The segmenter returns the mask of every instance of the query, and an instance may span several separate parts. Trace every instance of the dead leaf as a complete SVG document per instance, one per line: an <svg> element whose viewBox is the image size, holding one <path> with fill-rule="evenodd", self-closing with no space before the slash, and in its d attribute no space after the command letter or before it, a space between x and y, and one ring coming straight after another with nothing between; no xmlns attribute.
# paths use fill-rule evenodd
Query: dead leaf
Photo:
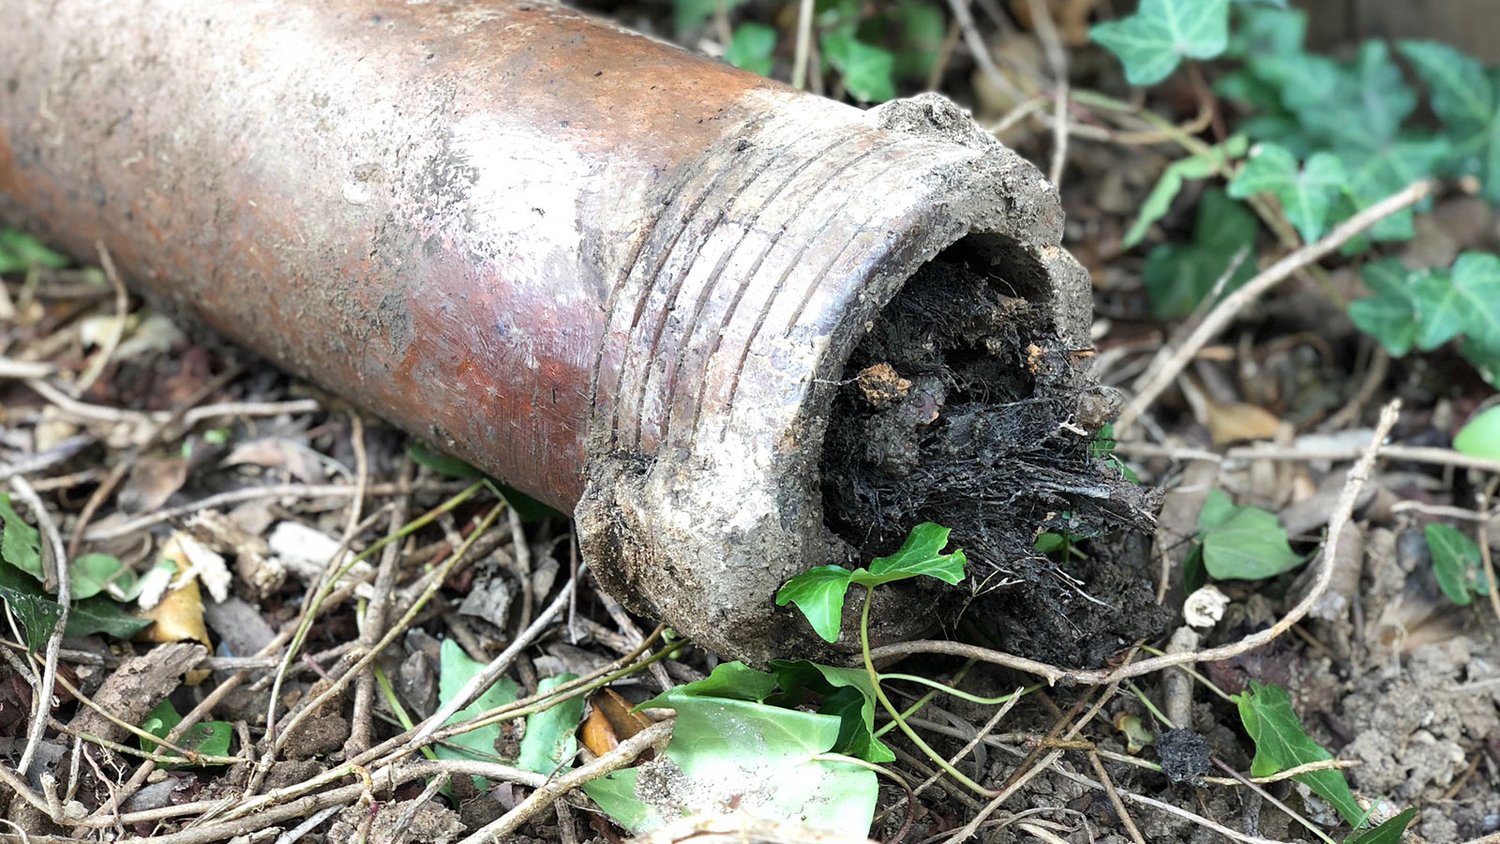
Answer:
<svg viewBox="0 0 1500 844"><path fill-rule="evenodd" d="M281 469L291 478L306 483L323 483L328 479L324 466L325 457L308 446L285 437L266 437L237 444L222 461L224 466L247 465Z"/></svg>
<svg viewBox="0 0 1500 844"><path fill-rule="evenodd" d="M202 596L196 579L190 579L172 589L153 607L140 613L141 617L155 622L136 636L139 641L158 643L199 642L212 654L213 648L205 623ZM206 680L210 673L207 669L193 669L187 671L185 676L187 685L196 685Z"/></svg>
<svg viewBox="0 0 1500 844"><path fill-rule="evenodd" d="M631 705L613 689L603 688L590 696L591 710L581 729L580 739L585 746L597 756L602 756L617 747L619 743L633 736L650 726L652 722L641 713L633 711Z"/></svg>
<svg viewBox="0 0 1500 844"><path fill-rule="evenodd" d="M1279 418L1259 406L1241 402L1218 403L1205 396L1206 422L1214 445L1221 445L1240 441L1269 439L1275 436L1283 424Z"/></svg>
<svg viewBox="0 0 1500 844"><path fill-rule="evenodd" d="M169 498L181 488L187 479L190 467L188 459L181 457L167 458L146 458L136 461L131 468L129 476L118 496L120 509L131 514L138 514L160 509Z"/></svg>
<svg viewBox="0 0 1500 844"><path fill-rule="evenodd" d="M1046 7L1052 18L1062 41L1069 47L1080 47L1089 44L1089 19L1098 0L1046 0ZM1032 13L1032 0L1011 0L1010 6L1020 25L1027 30L1035 30Z"/></svg>
<svg viewBox="0 0 1500 844"><path fill-rule="evenodd" d="M1139 754L1146 746L1154 744L1156 740L1155 734L1144 725L1140 717L1131 713L1122 712L1115 717L1114 726L1127 738L1127 752L1132 755Z"/></svg>

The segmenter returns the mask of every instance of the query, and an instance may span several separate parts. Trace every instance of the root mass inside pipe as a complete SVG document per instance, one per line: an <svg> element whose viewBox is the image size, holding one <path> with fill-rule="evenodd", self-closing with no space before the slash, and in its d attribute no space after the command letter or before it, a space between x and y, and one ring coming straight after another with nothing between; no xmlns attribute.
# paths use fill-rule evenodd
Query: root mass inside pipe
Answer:
<svg viewBox="0 0 1500 844"><path fill-rule="evenodd" d="M883 311L850 357L833 406L822 459L825 516L830 528L853 546L863 561L894 551L914 525L927 520L952 528L951 546L962 547L970 557L969 579L953 595L949 619L968 634L1013 652L1058 664L1095 666L1138 637L1155 635L1165 623L1146 564L1151 497L1099 454L1094 435L1113 409L1108 397L1079 374L1080 351L1064 348L1038 311L982 266L961 244L921 268ZM1039 530L1092 538L1087 557L1059 561L1033 550Z"/></svg>

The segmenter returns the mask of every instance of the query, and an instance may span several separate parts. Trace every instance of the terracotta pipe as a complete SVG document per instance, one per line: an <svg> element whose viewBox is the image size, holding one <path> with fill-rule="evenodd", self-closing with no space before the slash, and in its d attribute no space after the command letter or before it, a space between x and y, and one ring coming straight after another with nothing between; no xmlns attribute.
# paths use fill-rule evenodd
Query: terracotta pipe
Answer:
<svg viewBox="0 0 1500 844"><path fill-rule="evenodd" d="M0 215L83 257L102 241L124 273L145 292L549 503L576 512L584 551L601 582L635 610L663 618L721 652L758 660L804 648L808 630L770 602L785 578L839 554L840 543L823 525L818 483L819 446L834 387L853 344L917 267L960 240L993 263L1012 288L1050 312L1061 341L1087 347L1089 295L1086 274L1059 246L1062 218L1054 187L945 100L931 95L863 111L791 89L541 0L234 0L61 0L14 4L0 33Z"/></svg>

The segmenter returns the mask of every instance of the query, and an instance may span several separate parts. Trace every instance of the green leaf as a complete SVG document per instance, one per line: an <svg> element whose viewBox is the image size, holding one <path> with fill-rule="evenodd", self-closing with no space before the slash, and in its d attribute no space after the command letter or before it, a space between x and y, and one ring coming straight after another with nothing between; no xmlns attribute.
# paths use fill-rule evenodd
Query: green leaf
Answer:
<svg viewBox="0 0 1500 844"><path fill-rule="evenodd" d="M837 715L841 720L840 734L833 751L861 758L873 763L895 762L895 753L874 736L875 692L868 673L862 669L840 668L823 665L806 660L771 660L770 665L780 686L791 696L803 689L823 698L818 710L822 714ZM767 702L791 706L780 699Z"/></svg>
<svg viewBox="0 0 1500 844"><path fill-rule="evenodd" d="M1287 218L1297 229L1305 242L1311 243L1318 239L1328 227L1328 217L1335 201L1347 188L1348 178L1338 157L1330 153L1315 153L1300 168L1294 155L1283 147L1267 142L1254 148L1240 173L1228 186L1228 195L1242 199L1258 193L1271 193L1280 201Z"/></svg>
<svg viewBox="0 0 1500 844"><path fill-rule="evenodd" d="M1285 530L1281 527L1274 514L1255 507L1235 507L1231 502L1226 509L1227 497L1217 490L1212 490L1200 515L1199 540L1202 546L1202 559L1208 574L1217 579L1255 580L1273 577L1300 566L1306 559L1290 549Z"/></svg>
<svg viewBox="0 0 1500 844"><path fill-rule="evenodd" d="M778 38L776 30L772 27L756 23L744 23L735 28L731 41L724 52L724 60L737 67L764 76L770 76L774 67L773 57Z"/></svg>
<svg viewBox="0 0 1500 844"><path fill-rule="evenodd" d="M1500 460L1500 404L1483 411L1468 421L1453 439L1453 448L1462 454L1494 460Z"/></svg>
<svg viewBox="0 0 1500 844"><path fill-rule="evenodd" d="M899 36L899 45L894 54L894 73L898 78L925 81L937 63L948 26L944 12L936 4L922 0L901 0L889 12L890 26Z"/></svg>
<svg viewBox="0 0 1500 844"><path fill-rule="evenodd" d="M1411 135L1388 143L1377 150L1345 150L1341 154L1349 179L1350 214L1374 204L1420 179L1427 179L1438 175L1441 165L1451 155L1451 146L1445 138ZM1409 208L1383 219L1370 229L1369 236L1376 241L1399 241L1414 238L1414 210ZM1415 206L1415 210L1428 210L1431 205L1431 197Z"/></svg>
<svg viewBox="0 0 1500 844"><path fill-rule="evenodd" d="M1402 41L1397 48L1411 63L1430 91L1433 111L1443 121L1445 133L1453 142L1455 162L1459 171L1480 178L1482 195L1491 202L1500 202L1500 124L1496 87L1489 72L1476 61L1449 45L1424 41Z"/></svg>
<svg viewBox="0 0 1500 844"><path fill-rule="evenodd" d="M1198 541L1194 540L1183 562L1183 577L1185 594L1190 594L1208 583L1208 575L1203 562L1202 546Z"/></svg>
<svg viewBox="0 0 1500 844"><path fill-rule="evenodd" d="M1332 759L1332 755L1307 736L1292 708L1290 697L1283 688L1250 680L1250 691L1234 696L1241 719L1256 748L1251 770L1252 776L1268 776L1304 764ZM1335 807L1348 823L1356 827L1364 820L1365 812L1355 800L1342 772L1335 769L1299 774L1294 779L1305 784Z"/></svg>
<svg viewBox="0 0 1500 844"><path fill-rule="evenodd" d="M69 565L71 597L75 600L82 600L103 592L116 600L125 601L133 600L139 593L140 587L135 573L122 565L119 559L111 555L94 553L80 556Z"/></svg>
<svg viewBox="0 0 1500 844"><path fill-rule="evenodd" d="M1222 144L1210 148L1205 155L1180 160L1168 166L1155 186L1142 205L1141 213L1121 240L1124 248L1131 248L1143 240L1151 224L1165 216L1186 180L1206 178L1222 170L1229 160L1244 155L1248 147L1248 139L1242 135L1235 135Z"/></svg>
<svg viewBox="0 0 1500 844"><path fill-rule="evenodd" d="M1376 827L1356 833L1345 840L1344 844L1398 844L1411 821L1415 819L1418 811L1414 808L1408 808L1397 815L1387 820Z"/></svg>
<svg viewBox="0 0 1500 844"><path fill-rule="evenodd" d="M754 816L793 819L809 827L862 836L871 826L877 795L877 782L871 771L841 761L817 758L835 748L841 729L841 719L831 715L797 711L754 702L697 696L673 689L643 705L676 709L677 717L665 755L677 768L681 778L664 798L645 803L635 795L639 768L624 769L584 785L584 791L610 816L635 833L646 832L682 815L722 811L727 804Z"/></svg>
<svg viewBox="0 0 1500 844"><path fill-rule="evenodd" d="M843 84L848 93L861 102L884 102L896 97L893 78L894 56L890 51L864 42L853 35L842 32L831 32L823 35L820 44L825 60L841 74Z"/></svg>
<svg viewBox="0 0 1500 844"><path fill-rule="evenodd" d="M1434 523L1426 526L1424 531L1432 561L1435 578L1445 595L1457 605L1466 606L1471 603L1471 592L1488 595L1488 585L1482 569L1481 549L1463 533L1448 524Z"/></svg>
<svg viewBox="0 0 1500 844"><path fill-rule="evenodd" d="M681 33L699 26L717 13L718 6L722 2L727 13L744 2L744 0L673 0L673 24L675 32Z"/></svg>
<svg viewBox="0 0 1500 844"><path fill-rule="evenodd" d="M763 702L775 693L779 685L777 675L749 667L739 660L718 664L706 679L676 687L677 691L683 695Z"/></svg>
<svg viewBox="0 0 1500 844"><path fill-rule="evenodd" d="M956 550L950 554L941 553L948 542L950 529L927 521L913 527L902 547L892 555L873 559L867 571L854 571L851 576L854 582L872 586L923 575L934 577L950 584L958 584L963 578L967 559L963 551Z"/></svg>
<svg viewBox="0 0 1500 844"><path fill-rule="evenodd" d="M0 535L0 556L7 563L31 575L39 581L43 579L40 538L38 530L25 522L12 507L8 494L0 493L0 519L3 523L3 531Z"/></svg>
<svg viewBox="0 0 1500 844"><path fill-rule="evenodd" d="M189 728L174 744L178 747L208 756L228 756L233 733L232 724L222 721L208 721L198 723ZM147 716L140 728L162 740L181 723L182 718L170 701L164 698ZM175 755L177 751L162 747L159 742L139 736L139 745L143 751ZM169 766L174 769L192 766L185 764Z"/></svg>
<svg viewBox="0 0 1500 844"><path fill-rule="evenodd" d="M154 622L150 620L137 617L119 603L102 594L75 602L70 610L65 635L72 637L88 636L101 633L120 640L129 640Z"/></svg>
<svg viewBox="0 0 1500 844"><path fill-rule="evenodd" d="M1460 318L1461 329L1466 338L1486 348L1500 348L1500 257L1488 253L1466 252L1459 257L1452 267L1452 283L1463 306Z"/></svg>
<svg viewBox="0 0 1500 844"><path fill-rule="evenodd" d="M817 567L789 580L777 593L776 604L781 607L790 602L798 607L821 638L831 643L838 639L845 597L850 584L857 583L871 588L888 583L924 575L955 584L962 580L967 559L961 549L945 555L942 551L947 541L950 530L930 522L920 524L912 529L901 549L891 555L873 560L868 568L851 571L832 565Z"/></svg>
<svg viewBox="0 0 1500 844"><path fill-rule="evenodd" d="M61 615L61 606L45 594L37 580L14 567L0 565L0 599L4 600L23 627L28 649L33 652L39 652L45 646Z"/></svg>
<svg viewBox="0 0 1500 844"><path fill-rule="evenodd" d="M1417 98L1383 41L1372 40L1363 43L1354 62L1343 64L1323 56L1300 53L1279 58L1286 76L1282 79L1281 98L1286 108L1295 115L1301 129L1317 141L1318 147L1346 154L1353 150L1374 151L1381 149L1395 139L1402 124L1416 108Z"/></svg>
<svg viewBox="0 0 1500 844"><path fill-rule="evenodd" d="M1261 6L1240 6L1237 11L1238 24L1233 28L1225 53L1227 57L1243 60L1284 56L1302 52L1307 28L1307 15L1303 10L1286 8L1283 2L1278 9Z"/></svg>
<svg viewBox="0 0 1500 844"><path fill-rule="evenodd" d="M484 664L470 659L453 639L445 639L441 645L439 664L439 701L444 704L454 699L468 682L483 671ZM439 759L463 759L493 761L498 757L494 745L501 735L501 726L496 724L453 736L445 742L434 746L434 752ZM443 726L460 722L487 710L512 703L518 698L518 686L509 677L501 677L476 700L452 716ZM488 780L475 776L475 786L481 790L488 788Z"/></svg>
<svg viewBox="0 0 1500 844"><path fill-rule="evenodd" d="M34 266L53 268L61 268L69 265L69 259L44 247L35 237L12 228L0 228L0 273L27 271Z"/></svg>
<svg viewBox="0 0 1500 844"><path fill-rule="evenodd" d="M1193 242L1189 244L1162 244L1153 249L1147 259L1141 275L1154 313L1160 319L1179 318L1190 314L1209 293L1240 251L1252 246L1258 229L1257 218L1243 204L1230 199L1217 188L1204 191L1198 205ZM1225 293L1236 289L1255 274L1255 262L1247 257L1237 268L1224 287Z"/></svg>
<svg viewBox="0 0 1500 844"><path fill-rule="evenodd" d="M811 569L790 579L778 592L776 598L776 606L784 606L789 602L795 604L820 637L830 643L838 639L841 624L844 601L853 573L838 566L826 565Z"/></svg>
<svg viewBox="0 0 1500 844"><path fill-rule="evenodd" d="M1361 279L1376 295L1355 301L1348 306L1348 315L1358 328L1378 340L1392 356L1399 357L1408 353L1416 343L1418 331L1417 307L1413 281L1420 273L1410 271L1397 258L1390 258L1367 264L1361 270Z"/></svg>
<svg viewBox="0 0 1500 844"><path fill-rule="evenodd" d="M558 701L546 709L527 716L525 733L520 744L516 767L549 776L569 766L578 749L575 733L584 715L586 701L582 694L575 694ZM577 677L572 674L563 674L538 681L537 693L547 692Z"/></svg>
<svg viewBox="0 0 1500 844"><path fill-rule="evenodd" d="M412 443L407 448L407 455L415 462L441 475L463 479L475 479L484 477L484 473L470 464L420 443Z"/></svg>
<svg viewBox="0 0 1500 844"><path fill-rule="evenodd" d="M1227 494L1217 488L1213 488L1208 491L1198 517L1196 527L1199 534L1203 533L1218 527L1226 522L1236 514L1240 509Z"/></svg>
<svg viewBox="0 0 1500 844"><path fill-rule="evenodd" d="M1117 55L1125 68L1127 80L1133 85L1152 85L1164 79L1175 70L1183 58L1212 59L1224 52L1228 43L1228 20L1229 0L1141 0L1138 11L1129 17L1096 25L1091 30L1092 39Z"/></svg>

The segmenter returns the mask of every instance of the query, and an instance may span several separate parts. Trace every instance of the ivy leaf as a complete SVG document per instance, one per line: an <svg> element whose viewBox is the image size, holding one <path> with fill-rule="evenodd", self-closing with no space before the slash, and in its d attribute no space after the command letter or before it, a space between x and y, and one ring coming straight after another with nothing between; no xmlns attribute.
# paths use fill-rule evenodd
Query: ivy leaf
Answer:
<svg viewBox="0 0 1500 844"><path fill-rule="evenodd" d="M946 544L951 530L928 521L914 527L901 548L894 554L873 560L868 569L853 572L850 577L854 582L872 586L923 575L934 577L950 584L957 584L963 579L966 556L962 550L956 550L950 554L941 553Z"/></svg>
<svg viewBox="0 0 1500 844"><path fill-rule="evenodd" d="M1362 280L1376 295L1351 302L1348 307L1348 315L1357 327L1380 342L1392 356L1402 357L1415 346L1418 331L1417 304L1412 282L1414 277L1425 271L1416 272L1409 270L1395 257L1364 265L1360 273Z"/></svg>
<svg viewBox="0 0 1500 844"><path fill-rule="evenodd" d="M1273 577L1300 566L1306 559L1290 549L1286 533L1273 514L1260 508L1235 506L1222 491L1210 490L1199 518L1199 538L1202 548L1202 558L1208 574L1217 579L1255 580Z"/></svg>
<svg viewBox="0 0 1500 844"><path fill-rule="evenodd" d="M675 687L676 692L683 695L720 698L758 702L763 702L778 690L778 676L771 673L752 668L739 661L719 663L707 678Z"/></svg>
<svg viewBox="0 0 1500 844"><path fill-rule="evenodd" d="M1167 214L1174 200L1187 180L1203 179L1221 171L1230 159L1243 156L1248 148L1248 138L1237 134L1221 144L1210 148L1205 155L1191 157L1174 162L1165 169L1160 179L1142 205L1140 215L1123 237L1122 246L1128 249L1141 242L1152 224Z"/></svg>
<svg viewBox="0 0 1500 844"><path fill-rule="evenodd" d="M1443 121L1446 135L1453 139L1455 160L1461 172L1477 176L1482 184L1481 194L1492 203L1500 202L1500 110L1497 106L1497 90L1491 75L1481 64L1448 45L1425 41L1402 41L1397 48L1411 63L1430 91L1433 111Z"/></svg>
<svg viewBox="0 0 1500 844"><path fill-rule="evenodd" d="M413 443L407 447L406 453L414 462L444 476L463 479L476 479L485 476L482 471L461 460L420 443Z"/></svg>
<svg viewBox="0 0 1500 844"><path fill-rule="evenodd" d="M1341 154L1349 179L1348 185L1351 202L1350 214L1368 207L1416 181L1437 175L1443 162L1451 156L1451 146L1446 138L1411 135L1392 142L1377 150L1350 150ZM1370 229L1369 237L1377 241L1400 241L1414 238L1414 210L1429 210L1433 201L1428 197L1416 206L1385 218Z"/></svg>
<svg viewBox="0 0 1500 844"><path fill-rule="evenodd" d="M46 248L33 236L11 228L0 228L0 273L27 271L34 266L53 268L60 268L68 266L70 262L67 258Z"/></svg>
<svg viewBox="0 0 1500 844"><path fill-rule="evenodd" d="M737 67L767 77L772 73L774 65L773 56L777 43L777 31L772 27L756 23L744 23L735 28L731 42L725 50L724 60Z"/></svg>
<svg viewBox="0 0 1500 844"><path fill-rule="evenodd" d="M102 592L119 601L129 601L138 596L141 587L134 572L124 566L118 558L107 554L92 553L80 556L69 565L71 596L76 600L86 599Z"/></svg>
<svg viewBox="0 0 1500 844"><path fill-rule="evenodd" d="M1493 406L1475 416L1463 426L1453 440L1453 448L1463 454L1495 460L1500 460L1500 406Z"/></svg>
<svg viewBox="0 0 1500 844"><path fill-rule="evenodd" d="M39 581L43 579L40 538L38 530L25 521L13 508L8 494L0 493L0 519L3 523L3 530L0 534L0 555L4 562L31 575Z"/></svg>
<svg viewBox="0 0 1500 844"><path fill-rule="evenodd" d="M962 580L967 559L961 549L945 555L942 551L947 542L950 530L930 522L920 524L912 529L902 547L894 554L873 560L868 568L851 571L832 565L817 567L790 579L777 593L776 603L779 607L793 602L807 619L817 634L826 641L833 642L838 638L845 598L850 584L857 583L871 588L888 583L924 575L955 584Z"/></svg>
<svg viewBox="0 0 1500 844"><path fill-rule="evenodd" d="M844 87L854 98L862 102L884 102L895 98L896 94L893 78L894 56L890 51L865 43L853 35L842 32L826 33L820 41L824 57L841 75Z"/></svg>
<svg viewBox="0 0 1500 844"><path fill-rule="evenodd" d="M699 26L717 13L718 6L722 2L727 13L745 1L743 0L673 0L673 25L676 32L681 33Z"/></svg>
<svg viewBox="0 0 1500 844"><path fill-rule="evenodd" d="M469 658L454 640L446 638L441 645L439 657L439 702L444 703L453 700L468 682L483 670L484 665ZM501 734L501 725L497 724L473 730L452 737L432 748L437 758L447 760L472 760L493 761L496 757L495 743ZM514 702L518 696L518 685L508 677L501 677L476 700L452 716L444 726L460 722L487 710ZM484 777L474 776L475 786L481 790L488 788L488 781Z"/></svg>
<svg viewBox="0 0 1500 844"><path fill-rule="evenodd" d="M174 743L183 749L209 756L227 756L230 749L233 729L230 723L223 721L198 722ZM182 718L170 701L164 698L147 716L141 726L147 733L163 739L180 724ZM142 750L149 752L158 752L159 742L140 736L139 743ZM160 747L160 752L175 755L175 751ZM183 764L169 767L180 768L190 766Z"/></svg>
<svg viewBox="0 0 1500 844"><path fill-rule="evenodd" d="M1468 606L1472 599L1470 593L1488 594L1488 585L1482 570L1481 549L1463 533L1449 525L1435 523L1426 525L1424 531L1432 561L1435 578L1445 595L1457 605Z"/></svg>
<svg viewBox="0 0 1500 844"><path fill-rule="evenodd" d="M1332 759L1332 755L1307 736L1292 708L1290 697L1283 688L1273 685L1264 685L1252 678L1249 692L1234 696L1242 722L1255 745L1256 751L1251 767L1252 776L1268 776L1304 764ZM1336 808L1351 826L1358 826L1364 819L1366 813L1355 800L1341 770L1332 769L1300 774L1292 778L1306 785Z"/></svg>
<svg viewBox="0 0 1500 844"><path fill-rule="evenodd" d="M838 716L842 723L839 738L834 747L834 752L844 753L876 763L895 762L895 754L882 742L874 736L875 692L866 670L827 666L806 660L772 660L769 664L780 685L788 693L770 701L783 706L794 707L802 704L807 692L821 697L818 713Z"/></svg>
<svg viewBox="0 0 1500 844"><path fill-rule="evenodd" d="M936 4L919 0L905 0L896 4L889 13L890 26L900 37L898 49L894 52L894 72L898 78L924 81L933 70L941 53L948 26L945 14Z"/></svg>
<svg viewBox="0 0 1500 844"><path fill-rule="evenodd" d="M1127 80L1133 85L1151 85L1163 80L1177 68L1183 58L1210 59L1221 55L1227 47L1229 0L1142 0L1136 13L1120 20L1095 25L1090 32L1092 39L1118 56L1125 69Z"/></svg>
<svg viewBox="0 0 1500 844"><path fill-rule="evenodd" d="M137 617L119 603L103 595L75 602L70 610L65 635L75 637L102 634L121 640L129 640L155 622L150 619Z"/></svg>
<svg viewBox="0 0 1500 844"><path fill-rule="evenodd" d="M1243 204L1229 199L1220 189L1208 189L1199 201L1192 244L1163 244L1154 248L1148 256L1142 274L1153 312L1159 319L1171 319L1186 316L1206 297L1240 251L1252 245L1258 230L1257 218ZM1248 259L1241 262L1225 286L1225 293L1237 288L1255 274L1254 261Z"/></svg>
<svg viewBox="0 0 1500 844"><path fill-rule="evenodd" d="M1241 5L1237 12L1238 22L1231 33L1225 56L1248 61L1257 57L1279 57L1302 52L1307 28L1307 13L1301 10L1288 8L1281 2L1278 9L1255 5Z"/></svg>
<svg viewBox="0 0 1500 844"><path fill-rule="evenodd" d="M1417 814L1417 809L1409 808L1371 829L1362 831L1351 836L1345 840L1344 844L1399 844L1406 829Z"/></svg>
<svg viewBox="0 0 1500 844"><path fill-rule="evenodd" d="M1465 306L1461 319L1462 331L1469 340L1489 349L1500 349L1500 257L1489 253L1467 252L1459 257L1452 267L1452 283Z"/></svg>
<svg viewBox="0 0 1500 844"><path fill-rule="evenodd" d="M775 599L777 606L784 606L789 602L795 604L819 636L826 641L832 643L838 639L841 623L843 606L853 573L834 564L814 568L790 579L778 592Z"/></svg>
<svg viewBox="0 0 1500 844"><path fill-rule="evenodd" d="M520 744L516 765L523 769L549 776L569 766L578 749L575 733L584 715L586 700L580 693L556 701L542 711L533 713L526 718L526 729ZM572 674L562 674L540 680L537 686L538 693L547 692L577 677Z"/></svg>
<svg viewBox="0 0 1500 844"><path fill-rule="evenodd" d="M1272 193L1280 201L1287 218L1299 232L1306 243L1313 243L1327 230L1329 213L1336 199L1345 191L1348 179L1338 156L1326 152L1314 153L1301 168L1290 151L1276 144L1263 143L1252 149L1249 158L1239 174L1227 187L1229 196L1240 199L1259 193Z"/></svg>
<svg viewBox="0 0 1500 844"><path fill-rule="evenodd" d="M61 606L45 594L36 580L13 567L0 565L0 596L22 624L28 649L33 652L38 652L45 646L61 615Z"/></svg>
<svg viewBox="0 0 1500 844"><path fill-rule="evenodd" d="M1372 40L1364 43L1352 63L1344 64L1324 56L1302 53L1282 57L1282 102L1296 117L1301 128L1316 139L1320 147L1344 153L1350 150L1376 151L1396 137L1401 126L1417 107L1417 97L1383 41Z"/></svg>
<svg viewBox="0 0 1500 844"><path fill-rule="evenodd" d="M1412 287L1419 324L1416 346L1424 351L1433 349L1462 334L1481 346L1500 348L1500 257L1486 253L1466 252L1456 260L1450 271L1429 273L1414 279Z"/></svg>
<svg viewBox="0 0 1500 844"><path fill-rule="evenodd" d="M726 805L737 805L741 811L764 817L793 818L809 827L862 833L870 827L879 790L873 772L841 760L824 757L836 746L842 725L839 717L771 706L753 702L683 694L675 687L643 705L676 709L677 716L665 755L675 766L674 806L658 806L659 801L643 801L636 793L638 768L626 768L585 784L582 789L613 819L641 834L684 814L722 811Z"/></svg>

